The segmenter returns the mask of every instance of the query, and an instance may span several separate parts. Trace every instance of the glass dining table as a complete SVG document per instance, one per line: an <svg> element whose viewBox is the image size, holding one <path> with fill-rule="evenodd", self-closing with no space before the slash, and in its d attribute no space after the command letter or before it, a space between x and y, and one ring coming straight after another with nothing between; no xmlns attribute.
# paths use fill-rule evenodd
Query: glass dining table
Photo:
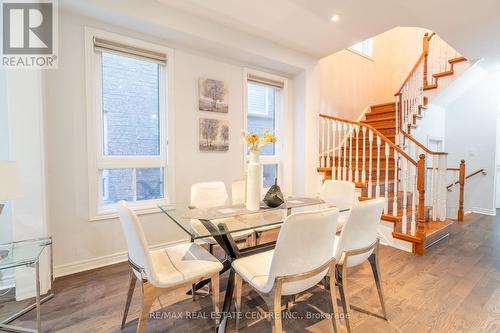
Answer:
<svg viewBox="0 0 500 333"><path fill-rule="evenodd" d="M267 207L263 203L258 211L247 210L244 204L238 205L215 207L202 209L179 203L162 206L158 207L194 241L200 239L213 238L226 254L222 260L223 268L221 274L229 270L230 273L222 309L220 325L216 328L216 332L225 332L230 312L231 302L234 290L234 272L231 268L232 261L238 258L274 249L276 243L275 241L243 248L239 248L231 234L244 231L251 231L257 229L277 227L284 222L287 216L296 211L306 211L323 209L329 207L324 201L318 198L306 197L288 197L281 206L273 208ZM205 285L210 281L206 280L198 283L194 289L197 290Z"/></svg>

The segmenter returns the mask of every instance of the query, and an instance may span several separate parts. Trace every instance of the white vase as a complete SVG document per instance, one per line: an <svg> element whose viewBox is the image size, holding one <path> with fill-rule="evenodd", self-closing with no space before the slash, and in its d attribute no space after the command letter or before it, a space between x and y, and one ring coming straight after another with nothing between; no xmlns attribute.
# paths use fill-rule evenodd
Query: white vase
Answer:
<svg viewBox="0 0 500 333"><path fill-rule="evenodd" d="M260 161L260 151L250 151L249 162L247 166L246 194L246 209L254 211L259 210L260 206L262 177L262 173Z"/></svg>

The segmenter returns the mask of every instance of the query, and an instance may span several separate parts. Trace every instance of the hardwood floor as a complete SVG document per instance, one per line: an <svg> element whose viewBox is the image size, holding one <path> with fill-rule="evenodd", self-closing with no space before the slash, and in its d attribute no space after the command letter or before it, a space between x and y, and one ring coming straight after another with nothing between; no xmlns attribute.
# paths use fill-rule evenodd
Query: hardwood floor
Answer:
<svg viewBox="0 0 500 333"><path fill-rule="evenodd" d="M442 333L475 332L500 332L500 217L477 216L461 224L454 223L450 237L428 249L426 255L421 257L387 247L381 249L381 269L389 321L374 316L380 312L377 294L368 264L349 271L349 285L348 290L353 307L351 323L354 332L438 332ZM128 264L119 264L57 279L55 283L55 298L42 306L43 327L46 332L120 332L121 317L125 302L129 272ZM168 304L171 300L165 297L154 305L157 316L182 314L183 318L149 319L148 332L213 332L213 321L205 318L186 319L186 313L209 317L212 310L210 297L204 297L192 303L190 297L183 295L184 300L164 308L162 304ZM330 312L329 295L320 285L309 292L300 296L290 312L296 319L283 319L285 332L333 332L329 319L308 318ZM257 311L265 312L268 308L252 289L244 286L242 305L244 312ZM247 318L243 316L240 332L268 332L272 329L268 320ZM135 332L140 305L140 291L137 287L130 311L129 322L123 332ZM34 315L33 311L13 323L20 325L33 325ZM3 304L0 308L0 313L5 311L11 305ZM221 290L225 289L226 273L221 282ZM232 332L233 319L227 332Z"/></svg>

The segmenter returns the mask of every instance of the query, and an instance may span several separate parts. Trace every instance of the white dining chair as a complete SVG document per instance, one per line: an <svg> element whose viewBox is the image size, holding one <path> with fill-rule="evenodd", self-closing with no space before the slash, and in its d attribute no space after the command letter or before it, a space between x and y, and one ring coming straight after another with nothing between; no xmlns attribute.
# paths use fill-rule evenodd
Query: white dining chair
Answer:
<svg viewBox="0 0 500 333"><path fill-rule="evenodd" d="M226 205L228 202L228 194L224 182L205 182L201 183L197 183L191 186L191 197L190 204L191 208L203 209L217 207ZM249 229L249 230L238 231L230 234L235 241L245 240L249 247L255 243L253 230ZM190 223L195 233L199 235L206 235L208 232L205 226L197 219L191 219ZM213 253L213 246L217 243L215 239L211 237L205 237L200 240L208 244L210 253ZM227 219L234 229L238 229L238 222ZM245 227L245 225L241 225L241 229Z"/></svg>
<svg viewBox="0 0 500 333"><path fill-rule="evenodd" d="M233 182L231 187L232 191L231 196L232 204L237 205L244 204L246 196L246 180L238 180ZM277 225L273 225L255 228L254 227L255 237L255 244L258 244L264 232L278 229L281 227L278 223Z"/></svg>
<svg viewBox="0 0 500 333"><path fill-rule="evenodd" d="M140 281L143 295L142 302L142 309L139 319L137 332L145 332L152 304L160 295L180 289L189 290L193 284L207 279L211 279L212 299L215 313L219 313L219 273L223 267L219 260L195 243L185 243L150 252L141 223L134 212L129 209L125 201L119 201L116 206L127 244L129 263L132 268L131 278L121 328L124 328L133 294L135 288L136 280Z"/></svg>
<svg viewBox="0 0 500 333"><path fill-rule="evenodd" d="M232 266L235 271L236 311L241 313L241 301L243 280L251 285L265 300L269 308L269 312L273 313L272 320L273 332L282 333L281 302L281 296L295 295L313 287L329 273L332 284L330 288L330 295L333 309L332 324L335 332L337 332L335 315L337 311L334 280L335 261L332 255L335 239L334 234L339 213L337 208L329 208L324 210L295 213L287 217L280 230L275 248L276 249L240 258L233 261ZM239 328L239 319L240 315L236 315L236 332Z"/></svg>
<svg viewBox="0 0 500 333"><path fill-rule="evenodd" d="M377 236L381 217L385 203L386 198L380 197L381 198L363 201L353 207L348 220L341 232L339 236L335 236L336 239L334 251L334 256L337 262L337 267L336 278L342 305L343 305L347 330L351 333L349 319L350 307L347 292L347 268L358 266L368 260L370 264L374 277L383 314L383 318L387 320L386 310L384 301L378 260L379 240Z"/></svg>
<svg viewBox="0 0 500 333"><path fill-rule="evenodd" d="M337 224L337 232L340 232L345 224L349 217L351 208L357 203L355 184L352 182L347 181L331 180L326 180L323 184L319 195L321 199L325 201L328 204L336 207L340 210L347 210L340 213L339 220Z"/></svg>
<svg viewBox="0 0 500 333"><path fill-rule="evenodd" d="M231 201L233 205L236 205L245 204L246 196L246 180L242 179L243 180L237 180L232 182L231 187Z"/></svg>

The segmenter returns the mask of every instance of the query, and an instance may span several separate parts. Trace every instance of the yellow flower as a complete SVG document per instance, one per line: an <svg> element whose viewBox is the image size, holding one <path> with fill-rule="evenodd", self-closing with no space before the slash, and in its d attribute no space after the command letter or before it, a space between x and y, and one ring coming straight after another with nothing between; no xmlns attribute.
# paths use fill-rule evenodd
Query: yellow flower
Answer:
<svg viewBox="0 0 500 333"><path fill-rule="evenodd" d="M276 138L273 133L269 132L265 132L264 135L264 139L263 141L265 142L272 143L276 142Z"/></svg>
<svg viewBox="0 0 500 333"><path fill-rule="evenodd" d="M252 134L248 134L246 137L246 139L247 143L251 144L256 142L260 139L258 135L254 133Z"/></svg>

